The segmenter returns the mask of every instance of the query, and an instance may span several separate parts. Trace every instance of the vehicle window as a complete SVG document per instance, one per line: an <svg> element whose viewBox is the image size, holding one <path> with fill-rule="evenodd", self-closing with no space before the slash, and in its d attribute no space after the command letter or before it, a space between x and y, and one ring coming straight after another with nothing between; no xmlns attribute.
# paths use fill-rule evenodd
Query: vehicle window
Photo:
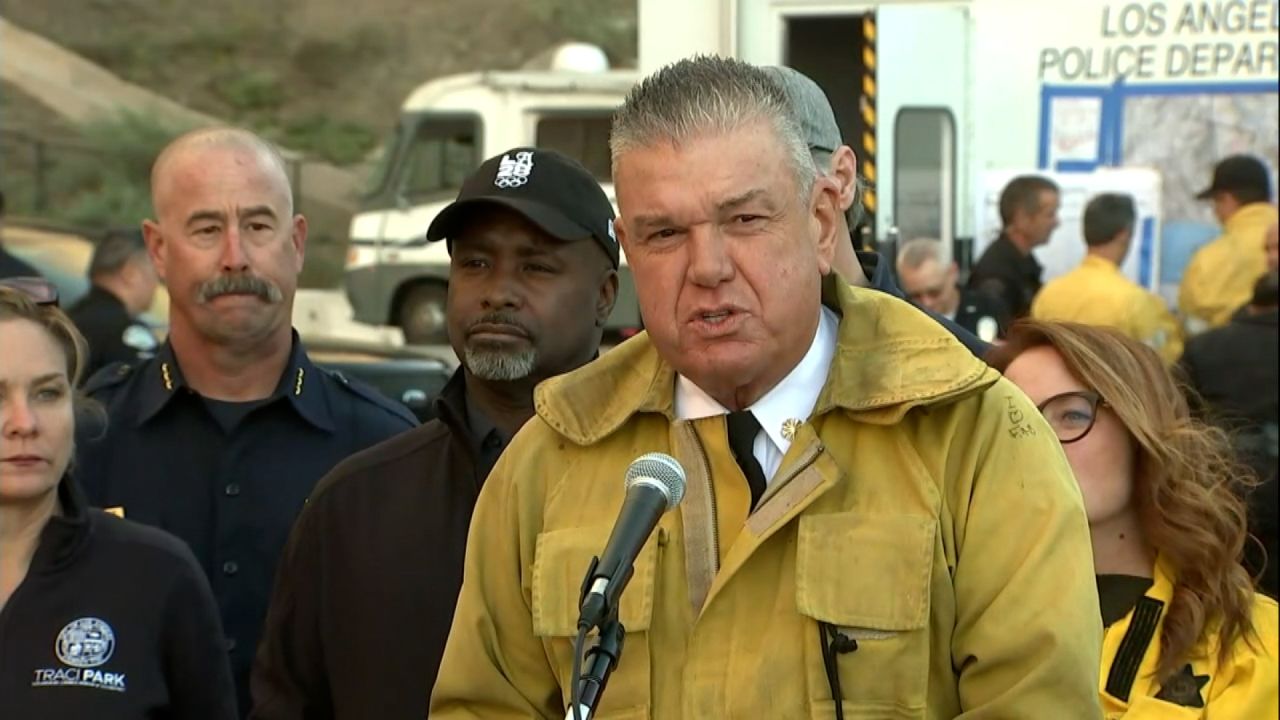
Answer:
<svg viewBox="0 0 1280 720"><path fill-rule="evenodd" d="M611 115L597 113L588 115L553 114L539 118L536 130L536 146L543 149L553 149L577 160L587 168L597 180L604 183L611 182L611 163L609 147L609 138L611 123Z"/></svg>
<svg viewBox="0 0 1280 720"><path fill-rule="evenodd" d="M954 235L953 218L955 203L954 147L955 129L950 112L945 109L919 108L904 108L898 112L895 123L894 192L894 220L903 241L921 237L940 238L949 247Z"/></svg>
<svg viewBox="0 0 1280 720"><path fill-rule="evenodd" d="M478 156L480 123L477 117L426 117L418 124L404 155L401 189L405 197L411 201L446 191L455 192L465 179L481 162Z"/></svg>

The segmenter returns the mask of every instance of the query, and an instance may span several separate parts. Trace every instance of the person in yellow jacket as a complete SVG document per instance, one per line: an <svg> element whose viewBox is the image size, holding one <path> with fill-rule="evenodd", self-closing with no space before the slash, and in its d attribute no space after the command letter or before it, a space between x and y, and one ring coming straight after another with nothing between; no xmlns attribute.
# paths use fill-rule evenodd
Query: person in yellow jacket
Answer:
<svg viewBox="0 0 1280 720"><path fill-rule="evenodd" d="M1212 184L1196 197L1212 200L1214 213L1223 225L1223 234L1196 252L1184 271L1179 292L1179 307L1188 336L1214 327L1225 325L1234 313L1248 302L1255 282L1266 272L1264 237L1270 225L1277 223L1277 209L1270 203L1272 196L1269 171L1261 161L1251 156L1237 155L1223 159L1215 168Z"/></svg>
<svg viewBox="0 0 1280 720"><path fill-rule="evenodd" d="M1031 315L1037 319L1069 321L1113 327L1156 350L1171 365L1181 356L1183 344L1178 323L1161 298L1126 277L1119 269L1131 248L1137 215L1132 196L1105 192L1089 200L1083 215L1083 234L1087 247L1086 256L1079 267L1049 282L1037 296L1032 306Z"/></svg>
<svg viewBox="0 0 1280 720"><path fill-rule="evenodd" d="M978 718L1100 718L1096 689L1101 629L1083 501L1049 427L1026 398L927 316L897 298L851 286L830 271L840 204L836 182L816 174L782 90L757 68L737 60L703 56L671 64L637 85L614 119L615 178L622 218L615 225L635 277L647 330L574 373L543 382L535 392L536 415L520 430L486 481L473 516L459 602L431 704L431 718L564 718L574 693L574 651L581 583L593 555L601 553L624 496L624 472L642 453L667 452L683 466L688 486L678 509L665 515L639 555L618 609L626 634L623 654L594 717L680 719L857 717Z"/></svg>
<svg viewBox="0 0 1280 720"><path fill-rule="evenodd" d="M1275 600L1258 593L1240 561L1247 534L1245 506L1236 492L1247 472L1233 463L1231 446L1224 433L1194 421L1176 381L1153 351L1112 329L1069 323L1029 321L1013 326L1005 344L990 354L988 359L1035 402L1061 442L1082 491L1090 523L1102 616L1105 627L1099 689L1106 720L1263 719L1280 715L1280 615Z"/></svg>

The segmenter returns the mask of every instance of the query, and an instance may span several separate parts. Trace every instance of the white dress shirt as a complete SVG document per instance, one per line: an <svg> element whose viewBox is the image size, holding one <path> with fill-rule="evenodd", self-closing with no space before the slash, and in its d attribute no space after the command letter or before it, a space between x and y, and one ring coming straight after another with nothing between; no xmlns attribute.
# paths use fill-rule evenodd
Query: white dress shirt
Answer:
<svg viewBox="0 0 1280 720"><path fill-rule="evenodd" d="M803 422L809 419L827 378L836 349L839 320L835 313L824 306L821 310L818 327L809 349L799 363L775 386L748 408L762 427L753 444L753 454L761 466L767 481L772 481L792 441L782 431L788 419ZM689 420L725 414L730 412L689 379L677 374L673 408L678 419Z"/></svg>

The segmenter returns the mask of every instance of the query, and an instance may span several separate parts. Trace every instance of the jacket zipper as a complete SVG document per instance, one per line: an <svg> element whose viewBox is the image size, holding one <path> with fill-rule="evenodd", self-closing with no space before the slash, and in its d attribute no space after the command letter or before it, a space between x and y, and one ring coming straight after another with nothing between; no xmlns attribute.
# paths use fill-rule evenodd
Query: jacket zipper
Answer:
<svg viewBox="0 0 1280 720"><path fill-rule="evenodd" d="M772 499L776 492L813 464L825 448L823 443L819 442L810 446L795 464L787 468L787 473L770 481L765 494L760 501L760 507Z"/></svg>
<svg viewBox="0 0 1280 720"><path fill-rule="evenodd" d="M720 545L718 515L717 496L712 478L710 464L705 450L702 446L700 440L695 437L698 443L699 453L705 475L707 479L710 492L710 506L713 535L712 540L714 569L718 573L720 567Z"/></svg>
<svg viewBox="0 0 1280 720"><path fill-rule="evenodd" d="M711 468L707 454L696 432L690 424L686 424L685 429L692 440L697 449L710 496L710 506L712 537L712 562L714 570L718 573L720 566L720 546L717 499L711 472Z"/></svg>

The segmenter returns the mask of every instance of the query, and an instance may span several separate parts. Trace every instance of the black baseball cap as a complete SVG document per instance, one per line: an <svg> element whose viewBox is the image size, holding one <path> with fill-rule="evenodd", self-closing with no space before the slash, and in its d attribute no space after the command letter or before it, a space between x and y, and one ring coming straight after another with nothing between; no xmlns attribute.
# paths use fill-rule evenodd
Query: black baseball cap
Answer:
<svg viewBox="0 0 1280 720"><path fill-rule="evenodd" d="M1259 190L1270 196L1270 177L1266 166L1258 159L1249 155L1234 155L1223 159L1215 167L1211 185L1195 196L1202 200L1212 197L1215 193L1224 191Z"/></svg>
<svg viewBox="0 0 1280 720"><path fill-rule="evenodd" d="M590 236L600 245L616 269L619 264L619 248L613 228L613 207L595 178L578 162L556 151L521 146L487 160L465 180L455 201L438 213L428 228L426 239L432 241L456 238L471 210L482 205L500 205L515 211L553 237L566 241L578 240Z"/></svg>

